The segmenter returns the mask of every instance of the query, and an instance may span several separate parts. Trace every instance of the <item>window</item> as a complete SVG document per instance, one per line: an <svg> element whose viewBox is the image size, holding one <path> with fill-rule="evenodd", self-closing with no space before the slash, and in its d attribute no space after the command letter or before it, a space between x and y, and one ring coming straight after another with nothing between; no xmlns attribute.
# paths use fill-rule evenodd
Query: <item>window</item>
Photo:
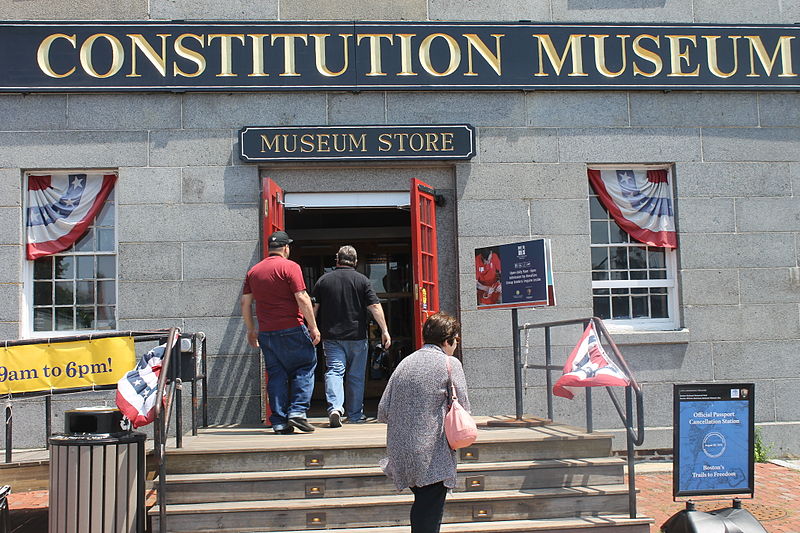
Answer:
<svg viewBox="0 0 800 533"><path fill-rule="evenodd" d="M604 206L595 189L591 186L589 200L591 245L593 314L603 319L614 329L668 330L677 328L676 274L677 270L676 252L674 248L654 246L642 243L631 237L628 232L619 225ZM669 199L670 211L672 198L670 185ZM670 173L667 168L667 180L671 183ZM592 167L599 171L607 168ZM647 170L642 166L636 170Z"/></svg>
<svg viewBox="0 0 800 533"><path fill-rule="evenodd" d="M46 332L56 332L63 334L80 331L116 330L117 277L116 206L113 187L82 235L72 244L62 251L27 261L26 276L26 297L28 304L28 330L33 336ZM74 172L51 172L46 174L55 181L60 178L86 177L88 173ZM61 202L71 203L67 195L51 205L57 213ZM28 217L35 217L39 208L26 205ZM84 191L82 202L88 195L88 186ZM32 174L25 177L27 182L31 179ZM27 183L25 190L30 190ZM32 231L29 225L26 230Z"/></svg>

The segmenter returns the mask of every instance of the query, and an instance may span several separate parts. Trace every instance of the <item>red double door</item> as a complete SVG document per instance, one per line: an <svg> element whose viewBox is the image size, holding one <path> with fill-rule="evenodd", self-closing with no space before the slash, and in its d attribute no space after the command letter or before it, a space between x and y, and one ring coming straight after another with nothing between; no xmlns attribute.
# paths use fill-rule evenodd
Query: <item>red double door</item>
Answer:
<svg viewBox="0 0 800 533"><path fill-rule="evenodd" d="M414 333L416 348L422 347L422 326L427 318L439 310L438 260L435 203L434 188L414 177L411 181L410 200L412 247L412 265L414 289ZM263 225L263 253L267 254L268 247L267 238L275 231L285 230L284 205L284 190L269 178L264 178L262 185ZM267 375L265 371L262 397L266 398ZM265 402L265 421L270 415L269 405Z"/></svg>

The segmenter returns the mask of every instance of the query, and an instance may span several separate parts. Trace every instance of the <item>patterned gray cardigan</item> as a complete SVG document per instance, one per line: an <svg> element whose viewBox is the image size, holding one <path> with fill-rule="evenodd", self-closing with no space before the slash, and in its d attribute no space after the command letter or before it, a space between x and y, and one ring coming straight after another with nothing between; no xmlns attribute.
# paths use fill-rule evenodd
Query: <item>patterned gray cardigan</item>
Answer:
<svg viewBox="0 0 800 533"><path fill-rule="evenodd" d="M424 486L443 481L446 487L453 488L456 484L456 452L450 449L443 428L443 421L449 405L447 396L448 376L445 352L438 346L428 344L403 359L393 372L381 399L378 411L378 420L387 424L387 457L380 462L381 468L394 482L398 490L413 486ZM470 410L463 367L456 357L450 357L452 376L459 401L466 410Z"/></svg>

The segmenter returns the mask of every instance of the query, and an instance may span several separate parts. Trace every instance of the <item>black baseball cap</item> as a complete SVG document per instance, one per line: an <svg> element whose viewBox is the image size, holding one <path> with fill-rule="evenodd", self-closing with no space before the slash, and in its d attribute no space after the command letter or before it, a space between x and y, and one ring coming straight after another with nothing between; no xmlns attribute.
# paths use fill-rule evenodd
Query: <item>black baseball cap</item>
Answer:
<svg viewBox="0 0 800 533"><path fill-rule="evenodd" d="M268 239L268 243L269 247L279 247L291 244L293 241L286 232L282 231L275 231Z"/></svg>

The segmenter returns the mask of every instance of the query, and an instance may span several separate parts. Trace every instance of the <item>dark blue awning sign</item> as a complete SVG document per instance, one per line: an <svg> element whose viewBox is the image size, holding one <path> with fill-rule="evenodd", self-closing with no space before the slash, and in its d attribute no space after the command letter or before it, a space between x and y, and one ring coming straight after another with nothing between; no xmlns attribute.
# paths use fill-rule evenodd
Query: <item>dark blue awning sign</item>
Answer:
<svg viewBox="0 0 800 533"><path fill-rule="evenodd" d="M674 385L674 451L673 496L754 494L754 387L753 383L741 384L716 384Z"/></svg>

